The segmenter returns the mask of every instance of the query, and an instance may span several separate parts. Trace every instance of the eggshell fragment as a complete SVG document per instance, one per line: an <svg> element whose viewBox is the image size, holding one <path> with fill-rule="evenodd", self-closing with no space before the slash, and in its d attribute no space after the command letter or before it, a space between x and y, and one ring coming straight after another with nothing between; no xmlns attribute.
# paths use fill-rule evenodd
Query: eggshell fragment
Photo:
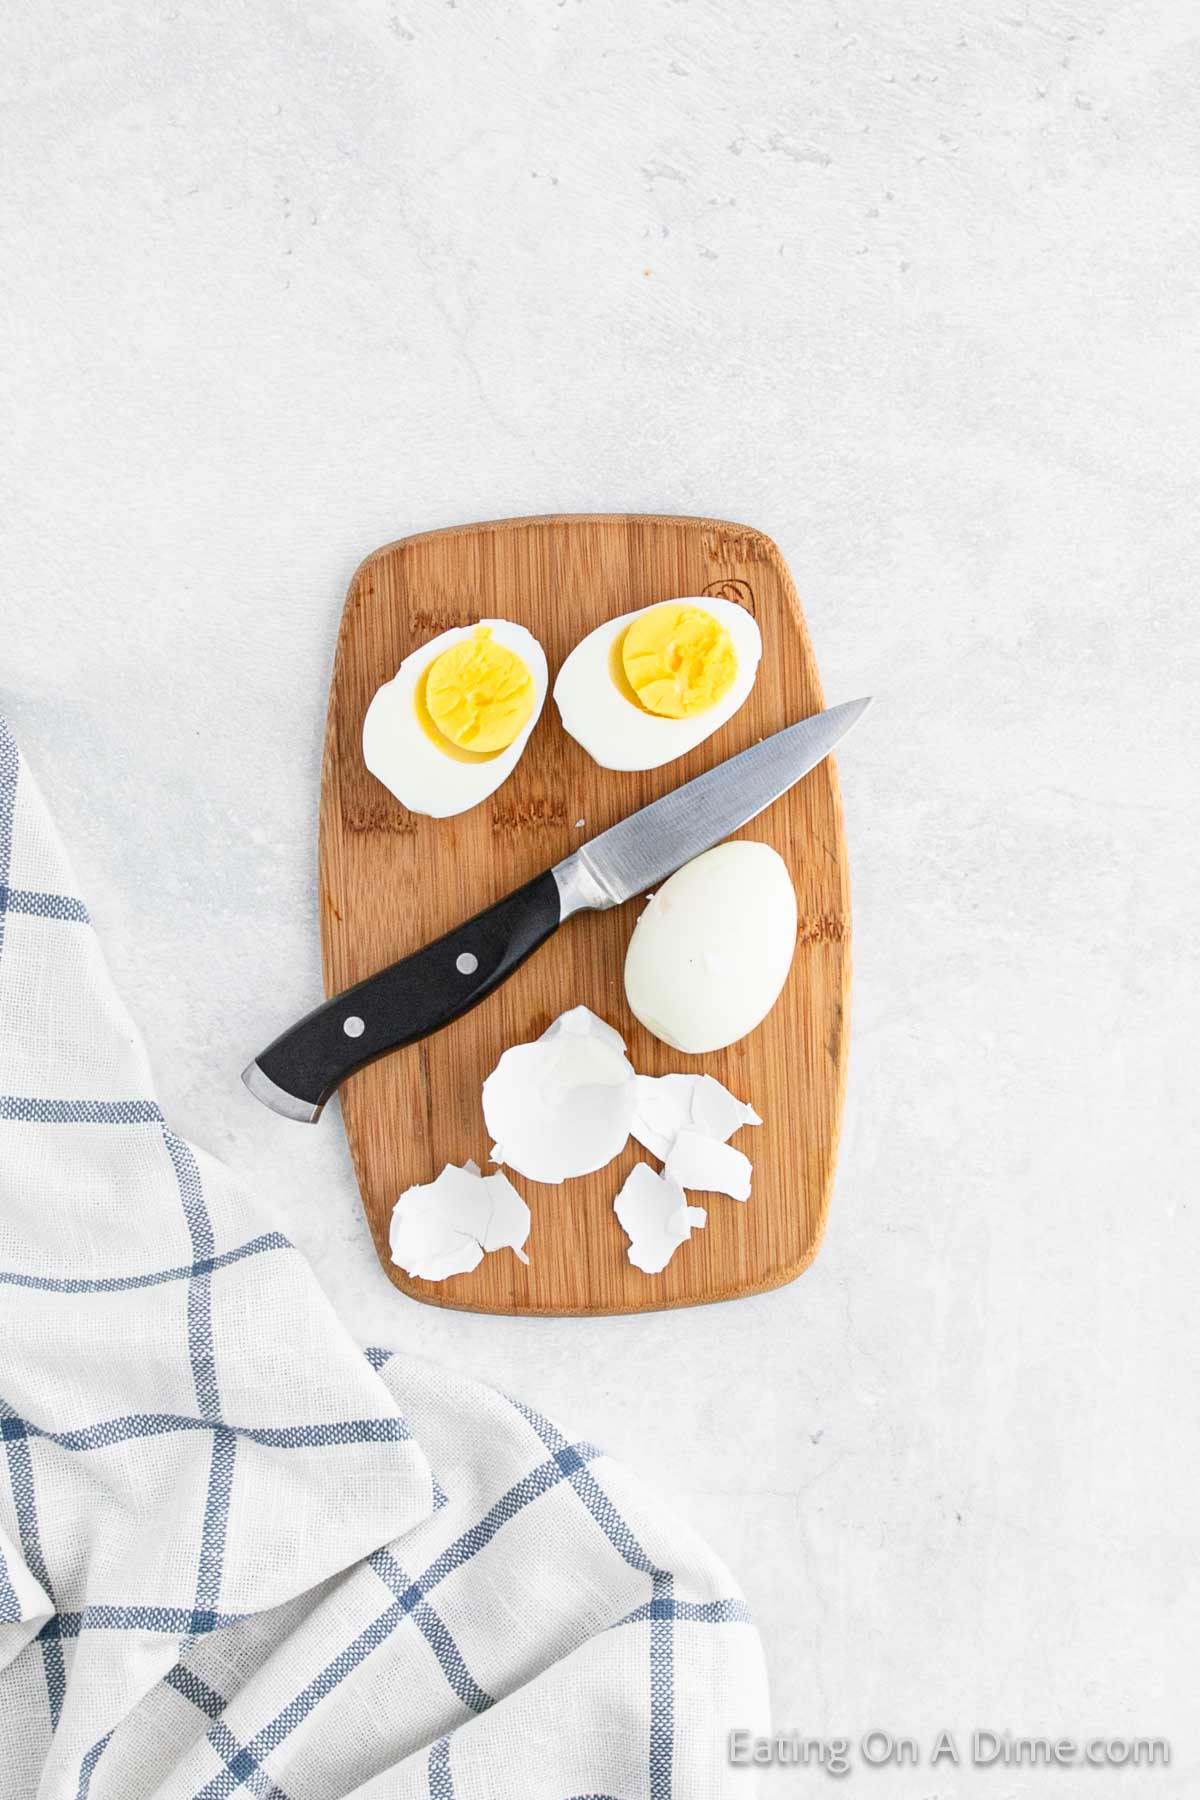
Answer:
<svg viewBox="0 0 1200 1800"><path fill-rule="evenodd" d="M436 1281L476 1268L486 1252L510 1247L522 1262L529 1261L523 1250L532 1221L528 1206L502 1171L483 1176L472 1161L461 1167L446 1165L432 1183L414 1185L401 1194L393 1209L389 1237L393 1262L411 1276Z"/></svg>
<svg viewBox="0 0 1200 1800"><path fill-rule="evenodd" d="M763 1121L751 1104L739 1100L714 1077L707 1075L695 1076L692 1103L692 1120L695 1127L709 1137L725 1142L742 1124L761 1125Z"/></svg>
<svg viewBox="0 0 1200 1800"><path fill-rule="evenodd" d="M687 1190L723 1193L736 1200L744 1202L750 1198L752 1165L743 1152L727 1143L717 1141L688 1126L679 1132L666 1158L664 1176Z"/></svg>
<svg viewBox="0 0 1200 1800"><path fill-rule="evenodd" d="M718 1143L726 1142L743 1124L758 1125L763 1122L753 1107L739 1100L713 1076L674 1073L658 1078L638 1075L636 1108L631 1134L654 1155L665 1160L681 1130L691 1127Z"/></svg>
<svg viewBox="0 0 1200 1800"><path fill-rule="evenodd" d="M485 1122L494 1139L492 1160L512 1167L530 1179L553 1184L602 1168L622 1150L629 1136L636 1100L636 1077L620 1034L582 1005L560 1015L537 1041L508 1048L484 1083L482 1097Z"/></svg>
<svg viewBox="0 0 1200 1800"><path fill-rule="evenodd" d="M704 1227L707 1215L704 1209L688 1205L683 1190L676 1182L656 1173L648 1164L637 1163L631 1171L614 1202L617 1219L630 1241L627 1258L636 1267L651 1275L662 1271L680 1245L689 1238L693 1229Z"/></svg>

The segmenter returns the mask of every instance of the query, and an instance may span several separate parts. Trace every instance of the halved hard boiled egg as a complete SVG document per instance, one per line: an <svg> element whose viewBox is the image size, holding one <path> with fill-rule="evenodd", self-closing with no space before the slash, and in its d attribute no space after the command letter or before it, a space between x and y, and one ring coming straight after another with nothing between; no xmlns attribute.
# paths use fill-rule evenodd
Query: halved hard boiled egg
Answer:
<svg viewBox="0 0 1200 1800"><path fill-rule="evenodd" d="M761 638L756 622L743 607L716 597L688 597L659 603L605 622L580 642L563 663L553 689L563 726L603 768L625 771L657 768L699 745L736 713L750 694L761 655Z"/></svg>
<svg viewBox="0 0 1200 1800"><path fill-rule="evenodd" d="M548 683L547 661L539 643L525 628L505 620L486 619L478 623L445 631L404 659L394 678L375 692L364 721L362 741L365 766L411 811L441 819L464 812L492 794L513 771L542 710Z"/></svg>

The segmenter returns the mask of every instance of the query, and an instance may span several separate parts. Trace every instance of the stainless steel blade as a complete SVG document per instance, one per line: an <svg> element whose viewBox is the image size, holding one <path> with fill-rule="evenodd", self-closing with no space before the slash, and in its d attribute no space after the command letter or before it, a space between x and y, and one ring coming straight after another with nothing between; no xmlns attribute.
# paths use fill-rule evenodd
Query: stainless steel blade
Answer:
<svg viewBox="0 0 1200 1800"><path fill-rule="evenodd" d="M562 901L562 918L584 908L602 909L620 904L650 887L754 818L824 758L872 703L866 698L835 706L772 735L657 800L589 841L553 870Z"/></svg>

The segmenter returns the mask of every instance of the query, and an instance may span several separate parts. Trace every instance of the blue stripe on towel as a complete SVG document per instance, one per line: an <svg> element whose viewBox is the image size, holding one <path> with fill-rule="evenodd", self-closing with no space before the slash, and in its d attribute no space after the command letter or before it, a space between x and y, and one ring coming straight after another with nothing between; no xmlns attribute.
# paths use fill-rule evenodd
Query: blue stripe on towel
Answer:
<svg viewBox="0 0 1200 1800"><path fill-rule="evenodd" d="M23 1436L12 1436L8 1428L13 1409L0 1399L0 1427L4 1428L7 1462L22 1551L29 1570L41 1584L53 1604L54 1595L41 1544L29 1447ZM14 815L20 763L18 748L5 722L0 718L0 883L7 887L11 864ZM57 1727L65 1690L65 1666L61 1644L56 1637L42 1640L41 1651L52 1730ZM6 913L0 910L0 958L4 953Z"/></svg>
<svg viewBox="0 0 1200 1800"><path fill-rule="evenodd" d="M459 1699L475 1713L483 1712L495 1703L493 1698L483 1690L470 1674L463 1655L441 1617L425 1598L419 1586L411 1581L390 1550L383 1548L368 1558L368 1562L397 1598L403 1600L411 1595L418 1596L412 1607L414 1620L432 1649L449 1684Z"/></svg>
<svg viewBox="0 0 1200 1800"><path fill-rule="evenodd" d="M84 1631L128 1631L185 1636L202 1635L242 1621L244 1614L208 1612L193 1608L142 1604L123 1605L97 1603L78 1610L61 1611L45 1623L38 1635L44 1641L78 1638Z"/></svg>
<svg viewBox="0 0 1200 1800"><path fill-rule="evenodd" d="M752 1624L752 1615L746 1603L739 1598L720 1598L705 1602L680 1601L663 1595L658 1596L629 1613L610 1629L617 1629L626 1625L667 1618L682 1622L713 1624L741 1623Z"/></svg>
<svg viewBox="0 0 1200 1800"><path fill-rule="evenodd" d="M4 1555L0 1551L0 1622L18 1622L22 1615L21 1605L9 1575L7 1563Z"/></svg>
<svg viewBox="0 0 1200 1800"><path fill-rule="evenodd" d="M599 1527L628 1564L651 1577L649 1668L651 1703L648 1755L650 1800L670 1800L673 1785L674 1705L673 1577L653 1563L630 1527L601 1486L591 1469L572 1470L571 1485ZM567 1442L558 1428L535 1411L515 1401L510 1401L546 1446L562 1457Z"/></svg>
<svg viewBox="0 0 1200 1800"><path fill-rule="evenodd" d="M55 1100L34 1096L0 1095L0 1121L43 1124L114 1124L118 1125L163 1124L163 1115L155 1102L138 1099L107 1101L90 1099L80 1100Z"/></svg>
<svg viewBox="0 0 1200 1800"><path fill-rule="evenodd" d="M178 1663L164 1676L164 1681L211 1719L217 1719L224 1710L227 1703L224 1698L182 1663Z"/></svg>
<svg viewBox="0 0 1200 1800"><path fill-rule="evenodd" d="M0 1285L7 1284L68 1295L116 1293L190 1278L201 1273L207 1274L268 1250L294 1248L290 1240L277 1230L260 1235L229 1251L191 1263L137 1275L90 1278L45 1276L17 1271L0 1270Z"/></svg>
<svg viewBox="0 0 1200 1800"><path fill-rule="evenodd" d="M11 860L15 803L20 764L20 758L16 743L2 718L0 718L0 885L7 891ZM0 908L0 956L4 947L5 910Z"/></svg>
<svg viewBox="0 0 1200 1800"><path fill-rule="evenodd" d="M134 1439L165 1435L178 1431L202 1431L225 1432L269 1447L286 1450L334 1447L370 1443L406 1441L410 1435L406 1422L398 1416L324 1422L307 1425L276 1427L235 1426L226 1421L172 1413L148 1413L124 1415L90 1426L55 1432L24 1419L9 1409L0 1415L0 1438L13 1440L44 1439L72 1452L103 1450Z"/></svg>
<svg viewBox="0 0 1200 1800"><path fill-rule="evenodd" d="M54 1604L54 1594L42 1547L38 1520L32 1463L24 1430L14 1428L22 1424L6 1401L0 1398L0 1435L4 1441L20 1542L26 1565ZM44 1627L39 1636L52 1728L57 1727L65 1691L65 1666L62 1649L56 1632ZM47 1626L53 1626L57 1621L52 1617Z"/></svg>
<svg viewBox="0 0 1200 1800"><path fill-rule="evenodd" d="M410 1615L433 1587L475 1556L508 1521L543 1494L582 1469L601 1452L586 1441L568 1445L564 1440L562 1451L536 1467L495 1502L483 1519L455 1540L403 1594L347 1646L301 1693L252 1739L233 1764L198 1791L193 1800L226 1800L304 1719L315 1705L330 1693Z"/></svg>
<svg viewBox="0 0 1200 1800"><path fill-rule="evenodd" d="M187 1322L189 1354L198 1406L205 1419L215 1423L194 1593L196 1609L206 1614L215 1610L220 1593L226 1532L237 1447L237 1435L222 1424L212 1328L212 1266L214 1238L198 1164L190 1146L164 1126L163 1139L173 1167L192 1247L193 1261L187 1296Z"/></svg>
<svg viewBox="0 0 1200 1800"><path fill-rule="evenodd" d="M454 1787L450 1765L450 1739L447 1734L433 1742L430 1748L427 1768L429 1800L454 1800Z"/></svg>
<svg viewBox="0 0 1200 1800"><path fill-rule="evenodd" d="M26 889L13 888L0 883L0 914L21 914L41 918L90 924L90 916L83 902L72 896Z"/></svg>

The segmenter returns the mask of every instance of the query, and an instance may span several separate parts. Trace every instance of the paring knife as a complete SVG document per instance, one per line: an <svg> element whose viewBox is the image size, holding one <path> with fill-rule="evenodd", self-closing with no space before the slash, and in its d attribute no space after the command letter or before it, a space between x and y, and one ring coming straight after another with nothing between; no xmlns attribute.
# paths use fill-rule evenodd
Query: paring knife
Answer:
<svg viewBox="0 0 1200 1800"><path fill-rule="evenodd" d="M871 704L869 697L836 706L778 732L665 795L589 841L565 859L449 933L322 1004L273 1041L242 1074L254 1096L285 1117L313 1123L337 1086L358 1068L384 1054L424 1038L466 1013L507 979L573 912L609 908L642 893L755 817L823 759Z"/></svg>

